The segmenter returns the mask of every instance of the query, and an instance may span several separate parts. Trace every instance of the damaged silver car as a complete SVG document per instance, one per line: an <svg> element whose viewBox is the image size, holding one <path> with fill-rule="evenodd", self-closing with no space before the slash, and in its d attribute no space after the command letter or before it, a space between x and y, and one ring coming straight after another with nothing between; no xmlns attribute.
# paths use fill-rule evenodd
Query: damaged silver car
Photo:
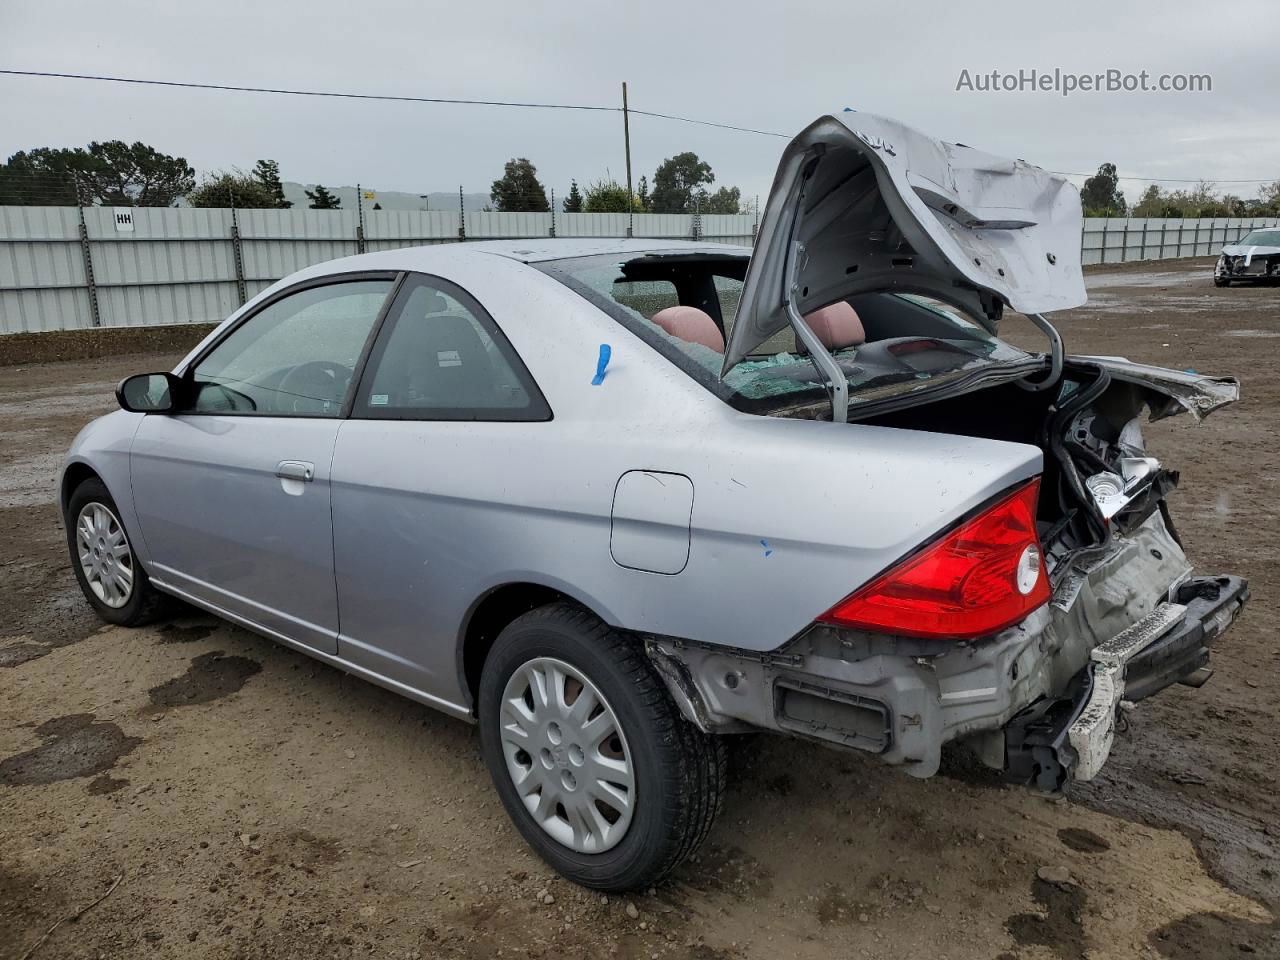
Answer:
<svg viewBox="0 0 1280 960"><path fill-rule="evenodd" d="M1280 227L1252 231L1233 244L1225 245L1215 266L1214 275L1214 285L1220 287L1229 286L1233 280L1260 279L1280 280Z"/></svg>
<svg viewBox="0 0 1280 960"><path fill-rule="evenodd" d="M937 772L944 745L964 742L1011 780L1048 791L1097 775L1113 743L1117 711L1172 684L1205 682L1210 648L1249 596L1242 578L1192 570L1166 503L1179 475L1144 449L1142 422L1183 413L1198 421L1238 397L1237 382L1099 357L1068 356L1046 313L1083 304L1078 193L1063 178L860 113L818 119L785 150L755 248L655 240L548 240L458 244L379 252L311 267L269 288L221 325L172 371L126 378L117 391L123 409L89 425L74 442L60 481L72 563L89 602L111 623L142 624L175 596L375 683L479 725L482 751L503 804L528 843L565 876L601 891L652 884L690 855L711 828L725 787L725 735L769 730L869 754L923 778ZM997 335L1004 310L1025 313L1047 338L1044 354L1021 351Z"/></svg>

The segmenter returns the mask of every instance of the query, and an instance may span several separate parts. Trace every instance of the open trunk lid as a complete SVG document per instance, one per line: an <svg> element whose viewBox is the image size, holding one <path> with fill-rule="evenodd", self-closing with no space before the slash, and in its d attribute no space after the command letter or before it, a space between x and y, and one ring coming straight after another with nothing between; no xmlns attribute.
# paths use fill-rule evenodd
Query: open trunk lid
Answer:
<svg viewBox="0 0 1280 960"><path fill-rule="evenodd" d="M1086 298L1080 263L1081 207L1077 190L1065 179L1027 163L936 140L894 120L852 111L819 118L799 134L784 151L766 207L726 350L721 376L789 323L785 305L794 273L795 304L801 314L858 294L881 292L918 293L947 302L988 323L992 331L1005 304L1028 315L1079 306Z"/></svg>

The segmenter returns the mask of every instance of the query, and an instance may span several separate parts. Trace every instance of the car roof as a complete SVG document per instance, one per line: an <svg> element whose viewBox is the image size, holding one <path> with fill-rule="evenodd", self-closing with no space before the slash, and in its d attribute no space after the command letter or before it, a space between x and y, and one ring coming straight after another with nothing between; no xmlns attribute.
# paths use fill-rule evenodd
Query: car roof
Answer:
<svg viewBox="0 0 1280 960"><path fill-rule="evenodd" d="M467 242L465 249L501 256L527 263L532 263L597 255L630 254L652 251L669 251L674 250L693 252L704 250L708 252L749 252L749 248L727 244L659 238L539 238L534 239Z"/></svg>

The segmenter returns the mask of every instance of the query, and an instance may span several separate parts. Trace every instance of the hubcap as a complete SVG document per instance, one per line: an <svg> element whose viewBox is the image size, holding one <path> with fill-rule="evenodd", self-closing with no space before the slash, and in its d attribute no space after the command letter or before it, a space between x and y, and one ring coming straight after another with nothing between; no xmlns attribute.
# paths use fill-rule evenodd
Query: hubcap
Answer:
<svg viewBox="0 0 1280 960"><path fill-rule="evenodd" d="M553 658L536 658L519 667L508 680L503 695L500 720L502 744L508 772L520 798L539 826L558 842L580 853L602 853L619 843L631 822L636 800L634 774L626 739L610 705L586 676L572 665Z"/></svg>
<svg viewBox="0 0 1280 960"><path fill-rule="evenodd" d="M97 598L111 608L123 607L131 597L134 580L134 562L129 544L119 520L105 505L91 501L80 510L76 525L76 539L78 559L86 582Z"/></svg>

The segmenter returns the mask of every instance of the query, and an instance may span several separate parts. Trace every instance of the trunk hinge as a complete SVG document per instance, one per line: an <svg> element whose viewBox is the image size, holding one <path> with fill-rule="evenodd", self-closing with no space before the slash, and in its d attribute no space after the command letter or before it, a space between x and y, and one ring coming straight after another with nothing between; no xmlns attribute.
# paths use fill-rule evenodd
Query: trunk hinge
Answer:
<svg viewBox="0 0 1280 960"><path fill-rule="evenodd" d="M788 319L805 348L810 359L823 378L829 380L831 387L832 422L847 422L848 402L848 388L847 379L837 363L818 337L804 321L795 304L799 263L804 256L804 245L794 241L791 246L787 294L784 306Z"/></svg>

